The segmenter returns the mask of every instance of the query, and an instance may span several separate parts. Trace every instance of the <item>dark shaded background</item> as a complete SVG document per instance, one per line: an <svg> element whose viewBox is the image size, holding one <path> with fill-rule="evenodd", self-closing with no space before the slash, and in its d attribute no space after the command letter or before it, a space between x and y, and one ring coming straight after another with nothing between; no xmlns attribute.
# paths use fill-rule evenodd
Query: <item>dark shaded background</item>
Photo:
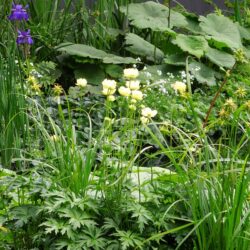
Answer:
<svg viewBox="0 0 250 250"><path fill-rule="evenodd" d="M174 2L178 2L184 6L185 6L186 9L192 12L194 12L198 14L206 14L214 10L212 6L204 2L204 0L180 0L176 1L174 0L170 0L172 1L172 5L174 5ZM224 0L213 0L213 1L220 9L225 10L226 10L226 8L224 4ZM86 0L87 5L88 5L91 9L96 1L96 0ZM168 3L168 0L160 0L157 2L164 3ZM140 0L136 1L139 2L144 2L146 1Z"/></svg>

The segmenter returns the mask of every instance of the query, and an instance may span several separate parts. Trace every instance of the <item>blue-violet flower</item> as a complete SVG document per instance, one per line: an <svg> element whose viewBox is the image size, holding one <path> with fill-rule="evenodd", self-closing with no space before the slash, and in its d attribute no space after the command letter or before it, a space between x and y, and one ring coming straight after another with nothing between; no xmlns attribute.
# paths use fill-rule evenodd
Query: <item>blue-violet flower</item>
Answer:
<svg viewBox="0 0 250 250"><path fill-rule="evenodd" d="M22 31L18 30L17 43L18 44L29 44L29 45L33 44L33 40L30 33L30 30L24 31Z"/></svg>
<svg viewBox="0 0 250 250"><path fill-rule="evenodd" d="M21 4L14 4L13 2L12 7L12 8L10 16L9 17L8 16L9 20L16 21L25 20L27 21L29 17L29 16L26 9L28 8L28 6L27 4L24 8Z"/></svg>

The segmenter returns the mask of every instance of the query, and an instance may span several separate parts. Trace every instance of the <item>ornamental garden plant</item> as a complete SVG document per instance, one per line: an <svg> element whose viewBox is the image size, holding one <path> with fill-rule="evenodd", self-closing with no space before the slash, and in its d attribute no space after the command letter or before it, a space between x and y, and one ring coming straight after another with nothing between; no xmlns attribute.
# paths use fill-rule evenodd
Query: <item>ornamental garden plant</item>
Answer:
<svg viewBox="0 0 250 250"><path fill-rule="evenodd" d="M96 1L92 9L87 8L85 1L75 1L23 0L10 2L4 0L0 5L0 132L0 249L65 249L70 250L129 249L248 250L250 246L250 205L249 201L250 133L250 52L249 1L236 1L229 3L227 13L219 9L213 1L209 1L215 12L202 16L188 12L181 4L172 8L171 1L161 4L156 1L137 2L132 0Z"/></svg>

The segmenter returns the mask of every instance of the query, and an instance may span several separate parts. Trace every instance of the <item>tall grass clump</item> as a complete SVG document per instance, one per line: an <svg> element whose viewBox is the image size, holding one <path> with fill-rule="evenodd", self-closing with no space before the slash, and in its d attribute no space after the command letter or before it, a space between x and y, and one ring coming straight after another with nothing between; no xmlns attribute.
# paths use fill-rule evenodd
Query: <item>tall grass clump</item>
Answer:
<svg viewBox="0 0 250 250"><path fill-rule="evenodd" d="M19 156L19 151L22 146L24 142L26 129L25 126L25 117L24 112L25 104L23 86L21 73L18 64L17 58L15 53L16 49L15 41L11 40L7 47L3 47L5 52L0 54L0 107L1 105L0 114L0 156L1 162L4 167L11 168L11 158Z"/></svg>

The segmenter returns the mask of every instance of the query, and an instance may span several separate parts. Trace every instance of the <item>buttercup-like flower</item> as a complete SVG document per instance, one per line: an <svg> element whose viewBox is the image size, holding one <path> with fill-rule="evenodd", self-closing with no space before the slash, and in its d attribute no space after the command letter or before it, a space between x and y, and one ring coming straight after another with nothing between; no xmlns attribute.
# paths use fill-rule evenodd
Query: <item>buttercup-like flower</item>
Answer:
<svg viewBox="0 0 250 250"><path fill-rule="evenodd" d="M130 81L126 81L126 87L130 88L132 90L136 90L140 89L140 81L138 80L132 80Z"/></svg>
<svg viewBox="0 0 250 250"><path fill-rule="evenodd" d="M125 78L129 80L131 80L136 79L139 75L139 71L135 68L127 68L129 69L124 69L123 73Z"/></svg>
<svg viewBox="0 0 250 250"><path fill-rule="evenodd" d="M121 95L127 97L131 94L131 90L130 89L123 86L119 88L118 91L120 94Z"/></svg>
<svg viewBox="0 0 250 250"><path fill-rule="evenodd" d="M104 79L102 83L103 87L103 89L116 89L116 81L114 80Z"/></svg>
<svg viewBox="0 0 250 250"><path fill-rule="evenodd" d="M79 78L78 80L77 78L76 86L83 88L87 86L87 80L83 78Z"/></svg>
<svg viewBox="0 0 250 250"><path fill-rule="evenodd" d="M29 17L29 16L26 9L28 8L28 6L27 4L24 8L21 4L14 4L13 2L12 7L12 8L10 16L9 17L8 16L9 20L16 21L24 20L27 21Z"/></svg>
<svg viewBox="0 0 250 250"><path fill-rule="evenodd" d="M178 81L177 81L173 84L171 84L171 87L176 91L182 94L186 91L187 87L185 83Z"/></svg>
<svg viewBox="0 0 250 250"><path fill-rule="evenodd" d="M134 104L130 104L132 105L129 105L129 109L135 111L136 110L136 106Z"/></svg>
<svg viewBox="0 0 250 250"><path fill-rule="evenodd" d="M137 90L133 90L131 96L133 99L138 100L142 100L143 98L143 93L141 91Z"/></svg>
<svg viewBox="0 0 250 250"><path fill-rule="evenodd" d="M116 101L114 100L116 99L114 95L108 95L107 98L108 101L112 102Z"/></svg>
<svg viewBox="0 0 250 250"><path fill-rule="evenodd" d="M149 119L143 116L140 118L140 119L143 124L145 124L149 122Z"/></svg>
<svg viewBox="0 0 250 250"><path fill-rule="evenodd" d="M143 108L141 112L143 114L141 115L147 118L152 118L156 116L157 115L157 111L155 110L149 109L151 108L145 107L147 108Z"/></svg>
<svg viewBox="0 0 250 250"><path fill-rule="evenodd" d="M30 30L24 31L22 31L18 30L18 34L17 39L16 41L18 45L23 44L29 44L29 45L33 44L33 40L30 33Z"/></svg>

